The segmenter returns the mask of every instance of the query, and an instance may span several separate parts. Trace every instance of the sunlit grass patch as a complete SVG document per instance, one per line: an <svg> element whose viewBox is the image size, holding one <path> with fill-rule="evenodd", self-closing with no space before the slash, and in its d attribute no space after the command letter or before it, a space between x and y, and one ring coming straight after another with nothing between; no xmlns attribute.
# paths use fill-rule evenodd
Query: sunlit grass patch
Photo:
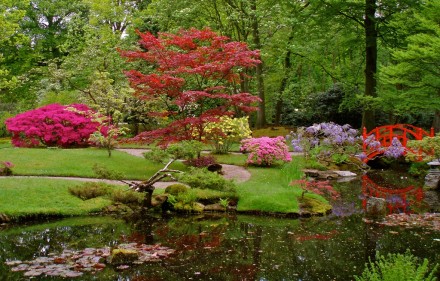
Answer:
<svg viewBox="0 0 440 281"><path fill-rule="evenodd" d="M83 200L73 195L69 192L69 188L81 184L81 182L68 180L61 180L34 178L0 178L0 212L12 217L44 215L51 216L61 216L84 215L94 212L100 211L102 208L111 204L111 200L106 197L98 197L87 200Z"/></svg>

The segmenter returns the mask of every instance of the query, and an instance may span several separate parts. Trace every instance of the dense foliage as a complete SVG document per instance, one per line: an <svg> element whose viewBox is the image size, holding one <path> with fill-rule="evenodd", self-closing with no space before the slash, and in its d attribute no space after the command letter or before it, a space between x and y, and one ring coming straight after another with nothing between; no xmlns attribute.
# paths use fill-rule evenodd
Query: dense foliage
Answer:
<svg viewBox="0 0 440 281"><path fill-rule="evenodd" d="M87 146L90 135L99 129L100 123L92 120L89 113L90 109L86 105L80 104L74 104L69 107L58 104L53 104L25 112L6 120L7 129L12 133L12 144L18 147L34 147L42 145L47 146L71 147L76 146ZM104 134L106 128L101 128Z"/></svg>
<svg viewBox="0 0 440 281"><path fill-rule="evenodd" d="M333 163L340 164L350 162L352 162L354 156L360 152L361 147L360 145L361 141L358 135L358 131L354 129L348 124L340 125L330 122L326 123L315 124L311 126L298 128L296 132L292 132L288 137L294 150L298 152L303 152L307 159L311 158L319 161L325 164Z"/></svg>
<svg viewBox="0 0 440 281"><path fill-rule="evenodd" d="M140 38L139 43L143 50L121 51L122 55L130 60L141 60L149 66L150 71L146 74L134 69L126 72L132 87L136 90L135 95L141 99L152 100L161 103L162 107L157 111L151 111L149 115L169 120L161 128L151 131L144 132L133 139L137 141L149 142L158 141L162 144L183 140L201 140L206 133L204 128L207 123L218 122L220 116L247 113L257 109L250 104L259 100L248 93L238 91L236 85L240 83L242 69L253 68L259 63L259 52L250 50L245 43L232 41L208 29L198 30L193 28L188 30L182 30L175 34L169 33L160 33L157 37L148 32L144 33L138 32Z"/></svg>
<svg viewBox="0 0 440 281"><path fill-rule="evenodd" d="M250 137L252 132L249 127L248 117L236 118L231 118L228 116L221 116L218 122L207 123L205 127L205 140L210 144L213 149L213 153L222 154L228 153L232 145L239 142L243 139Z"/></svg>

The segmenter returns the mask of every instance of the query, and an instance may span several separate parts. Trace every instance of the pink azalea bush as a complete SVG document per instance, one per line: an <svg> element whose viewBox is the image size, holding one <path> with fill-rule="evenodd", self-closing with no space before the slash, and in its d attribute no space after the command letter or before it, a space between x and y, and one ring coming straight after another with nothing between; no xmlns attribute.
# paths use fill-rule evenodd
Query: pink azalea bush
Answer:
<svg viewBox="0 0 440 281"><path fill-rule="evenodd" d="M281 136L274 138L267 137L253 138L246 139L241 141L241 146L240 150L243 152L248 152L249 154L246 163L249 164L261 166L270 166L279 161L286 162L290 162L292 159L285 141L285 138Z"/></svg>
<svg viewBox="0 0 440 281"><path fill-rule="evenodd" d="M19 147L54 146L65 147L84 146L88 145L88 140L91 134L99 129L100 123L92 120L90 108L83 104L75 104L68 106L57 104L51 104L46 106L32 110L19 114L12 118L7 119L5 123L8 130L12 135L12 145Z"/></svg>
<svg viewBox="0 0 440 281"><path fill-rule="evenodd" d="M5 161L0 161L0 176L11 176L12 174L12 169L14 166L11 162Z"/></svg>

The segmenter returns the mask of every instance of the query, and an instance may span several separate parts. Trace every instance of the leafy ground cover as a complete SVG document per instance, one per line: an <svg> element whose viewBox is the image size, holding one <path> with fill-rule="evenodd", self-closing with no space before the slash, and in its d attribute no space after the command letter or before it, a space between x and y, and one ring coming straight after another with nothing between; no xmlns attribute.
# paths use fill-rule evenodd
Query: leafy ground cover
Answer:
<svg viewBox="0 0 440 281"><path fill-rule="evenodd" d="M133 156L123 152L114 151L112 157L108 157L107 152L103 149L88 148L80 149L45 149L13 148L5 148L0 150L0 159L14 163L13 171L15 175L59 176L76 177L97 177L93 169L94 164L112 171L120 173L123 179L147 179L163 166L141 158ZM174 162L172 168L175 169L186 169L182 163Z"/></svg>

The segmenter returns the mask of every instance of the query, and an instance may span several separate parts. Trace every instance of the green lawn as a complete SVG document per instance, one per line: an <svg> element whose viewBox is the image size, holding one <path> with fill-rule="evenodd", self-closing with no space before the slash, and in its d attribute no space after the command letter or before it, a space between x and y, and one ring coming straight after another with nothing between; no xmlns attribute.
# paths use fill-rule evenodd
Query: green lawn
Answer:
<svg viewBox="0 0 440 281"><path fill-rule="evenodd" d="M0 213L7 214L8 216L15 217L31 215L54 215L61 216L84 215L94 212L100 211L104 207L111 204L111 200L101 197L90 199L84 201L70 194L68 190L69 186L74 186L82 183L70 180L41 179L35 178L30 179L26 178L0 178Z"/></svg>
<svg viewBox="0 0 440 281"><path fill-rule="evenodd" d="M108 158L106 150L92 148L80 149L32 149L7 147L0 149L0 161L10 161L16 166L12 169L15 175L65 176L88 177L95 177L92 167L96 164L109 169L121 172L126 179L145 179L164 166L139 157L132 156L124 152L114 151L112 157ZM0 178L0 213L5 213L12 216L19 216L29 214L80 215L99 210L103 207L110 204L110 200L102 197L84 201L69 194L68 187L79 184L77 182L61 180L36 178ZM298 199L303 191L299 187L288 186L293 179L299 179L302 175L303 157L294 157L292 163L273 167L247 167L253 176L249 181L237 184L237 194L239 198L238 211L256 211L280 213L295 213L299 212ZM215 155L220 163L244 165L246 156L241 154ZM182 163L176 162L173 168L186 169ZM324 201L321 197L307 194L307 197L314 197Z"/></svg>
<svg viewBox="0 0 440 281"><path fill-rule="evenodd" d="M57 149L35 148L4 148L0 150L0 161L7 161L12 162L15 166L13 170L14 175L62 176L87 177L97 177L92 168L96 164L110 170L116 171L121 173L125 179L147 179L164 166L142 158L130 155L124 152L117 151L113 151L111 157L108 157L106 150L93 148L73 149ZM184 169L184 165L176 161L171 168Z"/></svg>
<svg viewBox="0 0 440 281"><path fill-rule="evenodd" d="M289 186L290 180L301 178L300 161L295 161L295 157L292 163L281 166L268 168L250 167L248 168L252 175L249 181L239 184L239 188L237 190L239 199L238 210L241 211L263 211L270 212L293 213L298 212L299 208L297 198L302 193L300 188Z"/></svg>

